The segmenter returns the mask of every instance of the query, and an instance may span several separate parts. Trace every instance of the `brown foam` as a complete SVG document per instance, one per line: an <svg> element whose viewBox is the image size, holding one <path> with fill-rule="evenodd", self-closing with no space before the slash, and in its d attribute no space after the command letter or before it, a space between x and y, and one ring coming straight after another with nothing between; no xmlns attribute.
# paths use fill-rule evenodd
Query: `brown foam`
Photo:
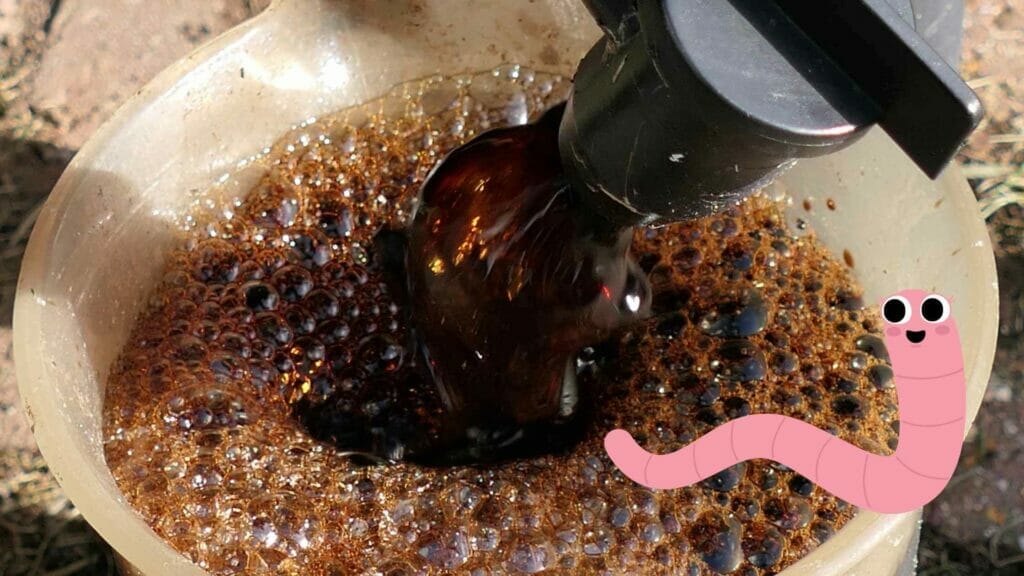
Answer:
<svg viewBox="0 0 1024 576"><path fill-rule="evenodd" d="M291 414L301 404L345 400L372 411L376 402L395 402L418 416L439 414L439 401L428 387L394 391L386 386L390 374L403 369L405 323L374 262L370 241L381 225L404 223L419 185L438 158L480 131L537 115L565 95L566 81L522 70L420 84L288 134L268 156L266 174L229 219L198 224L168 261L167 273L109 379L105 409L106 459L128 501L171 545L213 573L392 574L441 573L643 573L775 573L804 555L849 520L854 510L778 466L761 460L742 464L697 487L654 493L623 478L604 455L600 439L613 427L626 427L651 450L671 451L731 417L772 411L800 417L878 454L892 450L896 409L893 389L877 384L887 359L863 334L878 334L877 316L864 310L849 272L810 237L795 237L785 229L780 207L759 196L714 218L637 233L634 254L652 278L656 317L614 339L600 357L611 357L596 373L596 424L573 452L483 468L429 469L411 465L371 466L311 437Z"/></svg>

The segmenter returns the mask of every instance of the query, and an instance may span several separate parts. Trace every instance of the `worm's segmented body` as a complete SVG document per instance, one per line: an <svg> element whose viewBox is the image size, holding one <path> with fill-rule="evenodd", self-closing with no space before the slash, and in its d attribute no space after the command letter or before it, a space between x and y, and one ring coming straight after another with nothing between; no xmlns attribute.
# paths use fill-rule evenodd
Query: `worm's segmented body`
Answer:
<svg viewBox="0 0 1024 576"><path fill-rule="evenodd" d="M899 442L896 452L888 457L869 453L801 420L775 414L749 415L724 424L676 452L659 456L646 451L624 430L611 431L604 440L607 452L625 475L643 485L660 489L676 488L694 484L740 462L761 457L775 461L793 469L831 493L859 507L885 513L899 513L917 509L937 496L952 476L958 460L965 430L966 388L959 337L945 298L917 290L907 290L887 299L882 310L887 321L886 342L893 365L899 405Z"/></svg>

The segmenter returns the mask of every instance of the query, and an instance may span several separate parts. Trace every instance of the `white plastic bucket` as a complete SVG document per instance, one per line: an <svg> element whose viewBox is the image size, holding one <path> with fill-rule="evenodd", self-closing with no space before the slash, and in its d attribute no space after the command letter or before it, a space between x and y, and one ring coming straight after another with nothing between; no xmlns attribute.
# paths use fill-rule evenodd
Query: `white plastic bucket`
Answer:
<svg viewBox="0 0 1024 576"><path fill-rule="evenodd" d="M379 96L398 83L430 75L483 71L508 62L569 75L599 32L577 0L475 0L390 0L383 2L324 0L280 0L258 17L224 35L167 70L130 101L80 151L52 193L39 218L26 253L15 306L15 351L19 384L40 447L50 467L83 516L139 574L196 576L204 573L164 543L125 502L105 464L102 445L102 401L107 374L178 236L169 216L182 213L193 199L190 190L203 190L298 122ZM839 208L799 214L834 252L851 251L868 302L899 289L918 286L952 296L965 350L970 418L977 412L991 367L997 330L997 290L993 254L971 192L956 167L931 182L879 131L838 155L801 163L777 184L799 204L806 197L832 197ZM829 541L783 573L787 574L909 574L913 570L919 512L886 516L862 511Z"/></svg>

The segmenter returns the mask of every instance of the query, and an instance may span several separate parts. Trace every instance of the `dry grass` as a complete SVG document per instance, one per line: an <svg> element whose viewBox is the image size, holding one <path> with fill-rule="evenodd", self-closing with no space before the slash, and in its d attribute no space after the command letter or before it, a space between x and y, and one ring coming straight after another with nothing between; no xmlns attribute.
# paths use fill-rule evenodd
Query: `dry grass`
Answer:
<svg viewBox="0 0 1024 576"><path fill-rule="evenodd" d="M989 220L997 255L1002 258L1024 258L1024 118L1024 92L1021 88L1024 77L1011 70L986 67L984 62L1016 43L1020 59L1024 59L1024 33L1017 30L989 33L988 17L1001 6L1020 5L1019 0L968 0L969 13L965 73L983 99L990 114L960 159L976 193L982 214ZM116 573L111 553L68 502L37 452L4 450L0 442L0 576L34 576L111 575ZM48 190L46 177L35 186L25 186L25 179L14 170L26 157L58 172L69 154L38 143L46 140L53 124L33 113L21 96L43 43L30 44L0 71L0 325L9 324L16 279L25 242ZM920 555L920 576L1024 574L1024 560L1014 539L1023 526L1013 521L988 538L971 543L953 540L933 525L924 525ZM1016 61L1002 53L1001 58Z"/></svg>
<svg viewBox="0 0 1024 576"><path fill-rule="evenodd" d="M0 453L0 544L0 576L34 576L115 575L115 566L111 554L66 498L38 453L8 450Z"/></svg>
<svg viewBox="0 0 1024 576"><path fill-rule="evenodd" d="M0 437L0 576L112 576L117 572L109 549L87 524L66 498L38 452L6 448ZM40 38L25 39L5 56L0 77L0 326L10 325L14 292L22 254L29 234L52 182L67 159L67 154L55 155L35 140L45 129L45 122L32 112L22 96L42 45ZM12 368L8 359L0 358L0 370ZM44 8L35 18L42 19L48 15ZM0 406L0 417L4 417L4 406Z"/></svg>

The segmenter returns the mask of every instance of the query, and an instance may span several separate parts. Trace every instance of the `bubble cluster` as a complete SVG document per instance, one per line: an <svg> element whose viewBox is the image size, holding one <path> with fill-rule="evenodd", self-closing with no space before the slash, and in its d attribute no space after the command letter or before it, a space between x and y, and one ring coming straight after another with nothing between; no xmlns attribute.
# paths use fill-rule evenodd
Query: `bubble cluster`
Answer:
<svg viewBox="0 0 1024 576"><path fill-rule="evenodd" d="M431 80L402 87L379 101L299 126L265 154L266 172L248 195L234 203L228 218L195 217L182 248L174 253L108 382L104 416L106 461L126 499L167 543L213 574L508 574L774 574L808 553L842 526L854 510L785 468L765 461L746 462L685 490L650 491L621 476L603 453L602 435L616 426L632 431L651 451L670 452L730 418L771 411L803 419L867 449L886 454L894 447L896 406L890 369L875 314L866 310L846 269L808 236L795 237L784 227L780 207L758 196L715 217L636 233L633 253L652 281L654 317L581 356L596 380L594 425L571 451L483 467L424 468L405 463L385 466L337 446L377 446L395 426L429 430L443 406L434 388L400 375L411 373L406 314L389 292L372 239L382 226L406 223L419 185L443 154L485 129L534 118L566 95L567 81L514 67L471 77ZM398 456L403 446L383 446Z"/></svg>

